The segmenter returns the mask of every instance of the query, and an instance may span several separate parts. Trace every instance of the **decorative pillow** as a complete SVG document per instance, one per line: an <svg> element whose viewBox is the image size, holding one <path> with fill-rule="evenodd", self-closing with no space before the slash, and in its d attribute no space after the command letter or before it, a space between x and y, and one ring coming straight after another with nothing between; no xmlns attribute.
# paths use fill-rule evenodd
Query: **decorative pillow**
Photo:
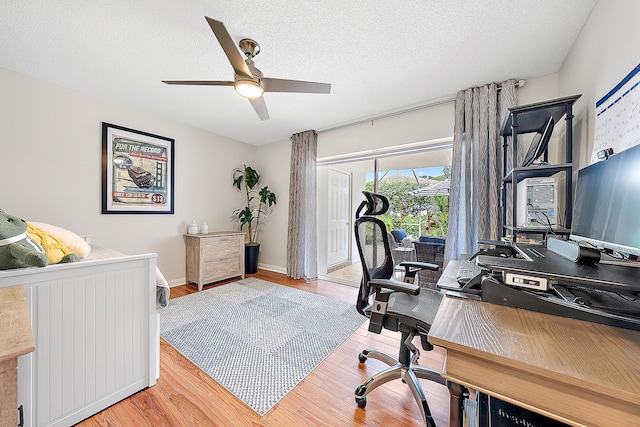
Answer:
<svg viewBox="0 0 640 427"><path fill-rule="evenodd" d="M28 223L48 233L57 239L73 253L75 253L78 257L83 258L87 256L91 251L91 246L86 241L76 234L63 228L48 224L39 222L30 222Z"/></svg>
<svg viewBox="0 0 640 427"><path fill-rule="evenodd" d="M413 243L414 239L412 236L406 236L402 241L402 246L408 248L412 248L414 247Z"/></svg>
<svg viewBox="0 0 640 427"><path fill-rule="evenodd" d="M79 257L73 253L58 239L49 233L41 229L36 227L31 224L27 224L27 228L26 232L30 238L43 248L49 259L49 264L56 264L62 262L74 262L79 261Z"/></svg>
<svg viewBox="0 0 640 427"><path fill-rule="evenodd" d="M420 236L419 239L420 242L429 243L442 244L443 246L446 242L446 240L445 239L440 237L424 236Z"/></svg>
<svg viewBox="0 0 640 427"><path fill-rule="evenodd" d="M395 230L391 230L391 232L395 239L398 244L400 244L405 237L407 237L407 232L403 229L393 229Z"/></svg>
<svg viewBox="0 0 640 427"><path fill-rule="evenodd" d="M169 288L168 282L158 267L156 267L156 286L162 287Z"/></svg>

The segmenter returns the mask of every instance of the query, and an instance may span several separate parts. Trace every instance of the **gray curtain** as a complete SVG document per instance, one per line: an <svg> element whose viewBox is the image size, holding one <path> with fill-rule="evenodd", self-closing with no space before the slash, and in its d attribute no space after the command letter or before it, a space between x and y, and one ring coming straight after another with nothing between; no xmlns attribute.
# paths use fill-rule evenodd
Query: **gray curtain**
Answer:
<svg viewBox="0 0 640 427"><path fill-rule="evenodd" d="M501 222L500 191L503 175L503 138L498 136L507 108L517 105L517 89L515 80L507 80L500 85L501 91L495 83L460 91L457 95L455 103L454 136L450 194L446 259L458 259L461 254L472 254L478 249L477 239L497 239L502 235Z"/></svg>
<svg viewBox="0 0 640 427"><path fill-rule="evenodd" d="M287 242L287 276L297 279L304 278L309 281L317 280L317 239L316 216L316 178L317 134L312 130L303 132L292 135L290 139L292 144L290 172L289 199L289 226Z"/></svg>

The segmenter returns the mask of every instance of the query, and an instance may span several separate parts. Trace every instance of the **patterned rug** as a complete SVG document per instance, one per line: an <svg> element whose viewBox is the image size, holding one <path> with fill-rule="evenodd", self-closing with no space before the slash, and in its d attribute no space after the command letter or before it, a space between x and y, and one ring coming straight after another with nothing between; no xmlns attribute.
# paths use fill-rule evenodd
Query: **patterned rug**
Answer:
<svg viewBox="0 0 640 427"><path fill-rule="evenodd" d="M315 294L253 278L249 278L171 300L168 306L161 310L161 336L195 364L262 416L268 411L357 329L367 320L357 312L354 305Z"/></svg>

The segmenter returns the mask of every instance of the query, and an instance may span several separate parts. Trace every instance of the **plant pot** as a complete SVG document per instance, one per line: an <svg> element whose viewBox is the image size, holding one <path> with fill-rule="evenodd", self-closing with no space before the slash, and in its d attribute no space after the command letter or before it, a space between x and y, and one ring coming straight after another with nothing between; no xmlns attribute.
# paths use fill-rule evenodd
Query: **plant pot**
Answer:
<svg viewBox="0 0 640 427"><path fill-rule="evenodd" d="M250 243L245 245L245 274L252 274L257 273L258 267L258 261L260 245L259 243Z"/></svg>

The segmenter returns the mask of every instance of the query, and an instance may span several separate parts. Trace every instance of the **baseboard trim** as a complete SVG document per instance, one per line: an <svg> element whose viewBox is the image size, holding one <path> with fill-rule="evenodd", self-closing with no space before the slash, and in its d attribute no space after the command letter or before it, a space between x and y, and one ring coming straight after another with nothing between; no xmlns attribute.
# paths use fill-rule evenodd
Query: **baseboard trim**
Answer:
<svg viewBox="0 0 640 427"><path fill-rule="evenodd" d="M258 267L262 269L278 273L285 274L286 276L286 268L284 268L277 266L266 264L260 263Z"/></svg>
<svg viewBox="0 0 640 427"><path fill-rule="evenodd" d="M332 282L352 287L359 287L360 285L361 284L351 281L347 281L349 280L323 275L319 275L318 278L325 281Z"/></svg>
<svg viewBox="0 0 640 427"><path fill-rule="evenodd" d="M258 265L260 269L266 270L278 273L285 274L286 276L286 269L281 267L262 263ZM186 277L179 278L168 281L168 284L170 288L187 284Z"/></svg>
<svg viewBox="0 0 640 427"><path fill-rule="evenodd" d="M327 273L330 273L350 266L354 263L350 260L346 260L346 261L341 262L327 267Z"/></svg>
<svg viewBox="0 0 640 427"><path fill-rule="evenodd" d="M187 277L181 277L181 278L170 280L172 281L168 281L168 284L170 288L183 285L187 283L186 278Z"/></svg>

